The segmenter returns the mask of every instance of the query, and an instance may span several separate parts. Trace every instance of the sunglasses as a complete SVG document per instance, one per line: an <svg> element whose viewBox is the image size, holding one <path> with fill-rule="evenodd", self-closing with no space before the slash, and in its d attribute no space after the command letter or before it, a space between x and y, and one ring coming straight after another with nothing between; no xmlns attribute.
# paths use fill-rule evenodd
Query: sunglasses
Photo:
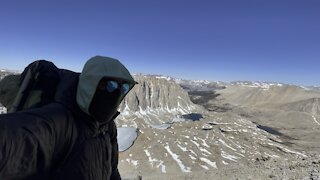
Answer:
<svg viewBox="0 0 320 180"><path fill-rule="evenodd" d="M124 95L128 93L131 88L131 85L127 83L124 83L120 84L119 82L111 80L110 80L106 82L105 89L107 92L111 93L118 89L120 89L121 94Z"/></svg>

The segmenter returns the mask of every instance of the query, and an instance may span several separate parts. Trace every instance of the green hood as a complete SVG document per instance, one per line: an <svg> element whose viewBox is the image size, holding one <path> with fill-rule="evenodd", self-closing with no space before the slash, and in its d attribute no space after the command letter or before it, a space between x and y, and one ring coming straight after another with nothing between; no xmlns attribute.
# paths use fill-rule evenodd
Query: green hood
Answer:
<svg viewBox="0 0 320 180"><path fill-rule="evenodd" d="M136 83L131 75L124 65L119 62L119 60L107 57L99 56L95 56L87 61L79 77L79 83L78 83L76 99L78 105L82 111L90 115L89 110L90 105L96 90L96 88L100 80L104 77L117 78L125 80L132 84L136 84Z"/></svg>

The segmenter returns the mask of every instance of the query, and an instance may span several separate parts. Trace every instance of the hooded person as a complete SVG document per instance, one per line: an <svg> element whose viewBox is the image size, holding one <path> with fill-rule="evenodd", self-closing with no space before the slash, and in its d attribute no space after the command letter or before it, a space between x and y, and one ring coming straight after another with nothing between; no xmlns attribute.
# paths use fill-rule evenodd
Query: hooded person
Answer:
<svg viewBox="0 0 320 180"><path fill-rule="evenodd" d="M101 122L108 122L116 114L118 106L127 93L131 90L136 83L132 77L127 69L117 60L100 56L96 56L88 61L85 65L83 70L79 78L79 81L77 95L77 102L81 110L86 113L94 117L96 121ZM106 63L100 63L102 62L108 62Z"/></svg>
<svg viewBox="0 0 320 180"><path fill-rule="evenodd" d="M60 72L61 78L57 86L54 101L48 104L38 108L28 109L0 116L0 179L93 179L97 180L104 179L121 179L117 166L118 160L117 130L114 120L119 113L117 109L123 99L136 83L128 71L118 60L101 56L97 56L88 60L80 74L64 70Z"/></svg>

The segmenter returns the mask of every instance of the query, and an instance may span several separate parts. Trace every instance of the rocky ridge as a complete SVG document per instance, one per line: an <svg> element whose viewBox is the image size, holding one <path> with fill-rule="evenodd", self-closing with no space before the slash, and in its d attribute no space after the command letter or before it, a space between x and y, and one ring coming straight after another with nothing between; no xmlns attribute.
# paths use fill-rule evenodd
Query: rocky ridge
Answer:
<svg viewBox="0 0 320 180"><path fill-rule="evenodd" d="M119 117L119 122L122 121L126 124L129 125L131 121L128 119L133 119L133 125L134 123L134 118L146 116L145 121L146 125L157 125L165 123L169 123L176 117L180 115L192 113L195 109L201 109L201 107L193 104L188 96L188 93L182 90L180 86L174 82L163 78L159 78L154 76L149 76L137 75L133 78L139 83L134 88L125 98L120 106L121 115Z"/></svg>

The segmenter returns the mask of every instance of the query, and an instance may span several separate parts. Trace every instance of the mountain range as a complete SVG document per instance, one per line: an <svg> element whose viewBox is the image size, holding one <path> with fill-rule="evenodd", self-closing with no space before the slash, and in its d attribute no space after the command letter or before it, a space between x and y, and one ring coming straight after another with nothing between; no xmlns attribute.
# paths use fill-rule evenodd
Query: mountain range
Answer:
<svg viewBox="0 0 320 180"><path fill-rule="evenodd" d="M145 76L141 75L134 77L139 83L128 96L124 103L134 100L141 104L145 104L144 108L140 108L137 103L127 103L128 108L124 108L117 121L118 127L137 127L138 138L130 149L119 154L121 160L119 165L122 173L126 175L139 175L147 179L160 179L164 177L172 177L184 179L199 179L217 177L217 179L242 178L246 179L249 177L263 179L271 177L300 179L318 176L319 169L317 169L320 149L318 103L319 91L307 89L299 86L289 85L279 83L241 82L224 83L220 82L196 81L191 81L152 75ZM161 102L156 98L155 94L162 94ZM236 173L233 175L228 175L229 168ZM158 106L150 105L156 102L162 105Z"/></svg>

